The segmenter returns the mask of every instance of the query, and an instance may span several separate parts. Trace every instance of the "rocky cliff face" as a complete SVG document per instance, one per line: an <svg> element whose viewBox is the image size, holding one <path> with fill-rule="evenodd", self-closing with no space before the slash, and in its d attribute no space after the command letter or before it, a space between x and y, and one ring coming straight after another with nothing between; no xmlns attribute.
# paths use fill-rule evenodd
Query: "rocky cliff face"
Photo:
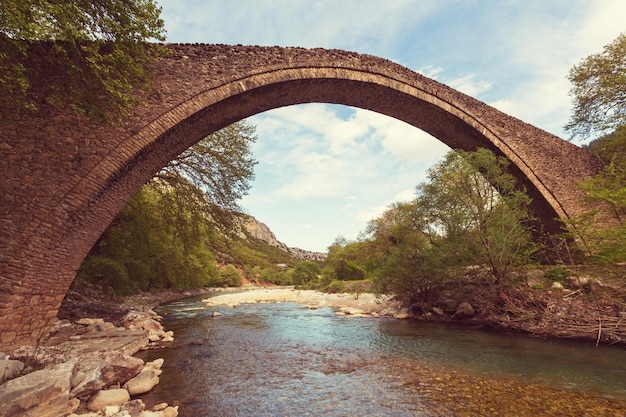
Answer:
<svg viewBox="0 0 626 417"><path fill-rule="evenodd" d="M252 216L242 214L241 219L242 232L238 235L245 239L247 238L246 234L263 241L270 245L281 249L290 254L297 259L302 260L323 261L326 257L326 253L308 251L303 249L290 247L279 241L269 227Z"/></svg>

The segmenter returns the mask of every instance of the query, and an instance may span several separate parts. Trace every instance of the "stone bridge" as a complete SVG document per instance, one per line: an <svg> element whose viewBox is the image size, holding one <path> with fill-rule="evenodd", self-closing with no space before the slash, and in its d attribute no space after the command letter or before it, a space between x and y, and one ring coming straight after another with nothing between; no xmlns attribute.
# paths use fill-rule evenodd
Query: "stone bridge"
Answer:
<svg viewBox="0 0 626 417"><path fill-rule="evenodd" d="M173 54L152 64L155 79L154 90L141 94L147 105L138 107L121 123L93 123L70 112L44 106L38 113L0 108L0 189L2 196L0 219L0 349L35 341L52 321L77 269L92 245L117 213L145 182L179 153L210 133L249 116L281 106L314 102L334 103L364 108L402 120L429 133L452 148L468 150L485 147L512 160L512 172L533 198L533 211L541 221L544 231L550 233L559 230L558 218L565 219L581 211L581 197L575 188L576 181L596 172L596 160L584 150L437 82L384 59L339 50L213 45L170 45Z"/></svg>

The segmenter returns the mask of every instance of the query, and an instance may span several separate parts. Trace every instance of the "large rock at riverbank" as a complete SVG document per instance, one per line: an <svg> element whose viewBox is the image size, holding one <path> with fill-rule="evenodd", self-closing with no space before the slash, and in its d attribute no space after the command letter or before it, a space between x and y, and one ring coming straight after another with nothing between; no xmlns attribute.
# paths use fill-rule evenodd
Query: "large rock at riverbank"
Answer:
<svg viewBox="0 0 626 417"><path fill-rule="evenodd" d="M88 410L97 411L103 410L109 406L119 406L125 403L130 400L129 392L125 389L119 389L101 390L95 395L91 398L87 406Z"/></svg>
<svg viewBox="0 0 626 417"><path fill-rule="evenodd" d="M8 381L0 386L0 417L57 417L65 415L67 405L70 397L71 379L77 363L75 359L47 369L39 370L18 378Z"/></svg>

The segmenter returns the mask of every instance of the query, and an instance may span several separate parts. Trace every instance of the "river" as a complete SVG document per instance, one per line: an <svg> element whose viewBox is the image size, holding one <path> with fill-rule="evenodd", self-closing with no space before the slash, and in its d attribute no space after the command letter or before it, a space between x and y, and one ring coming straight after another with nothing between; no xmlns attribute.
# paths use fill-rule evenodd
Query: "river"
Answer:
<svg viewBox="0 0 626 417"><path fill-rule="evenodd" d="M502 416L626 416L626 349L569 342L544 341L528 337L496 334L462 326L383 318L352 318L335 316L331 308L307 309L295 303L248 304L232 308L207 307L200 301L204 296L175 301L159 307L156 311L164 317L162 325L175 333L176 347L144 352L142 356L146 361L163 356L165 363L160 384L142 398L149 405L160 402L180 405L179 416ZM213 311L223 314L213 318Z"/></svg>

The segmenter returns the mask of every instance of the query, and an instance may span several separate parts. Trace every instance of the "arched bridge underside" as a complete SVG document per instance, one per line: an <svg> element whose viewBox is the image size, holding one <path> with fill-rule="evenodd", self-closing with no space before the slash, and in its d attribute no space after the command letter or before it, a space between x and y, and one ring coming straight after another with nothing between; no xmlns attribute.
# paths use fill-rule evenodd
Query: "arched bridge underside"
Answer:
<svg viewBox="0 0 626 417"><path fill-rule="evenodd" d="M364 108L402 120L429 133L451 147L468 150L485 147L512 160L513 172L533 197L533 209L546 232L556 232L559 226L555 218L567 218L581 211L581 197L574 187L578 180L596 172L596 160L584 150L448 87L384 59L343 51L315 49L213 45L170 45L172 55L153 62L154 88L141 94L147 105L137 108L120 124L93 123L64 110L46 107L35 113L0 108L0 157L2 202L0 222L0 347L8 348L36 340L52 321L77 269L92 245L112 219L141 186L169 161L204 136L241 119L274 108L301 103L320 102L341 104Z"/></svg>

